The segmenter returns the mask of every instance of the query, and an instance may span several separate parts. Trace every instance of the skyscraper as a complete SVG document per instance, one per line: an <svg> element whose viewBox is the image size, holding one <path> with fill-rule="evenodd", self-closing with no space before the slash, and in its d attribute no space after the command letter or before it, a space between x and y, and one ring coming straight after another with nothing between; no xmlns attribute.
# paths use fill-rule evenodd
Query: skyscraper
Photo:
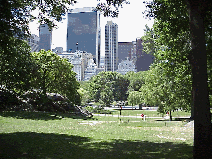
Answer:
<svg viewBox="0 0 212 159"><path fill-rule="evenodd" d="M40 49L51 50L52 38L52 33L53 32L49 31L49 28L47 24L43 24L39 26L39 39L40 37L39 46L39 51Z"/></svg>
<svg viewBox="0 0 212 159"><path fill-rule="evenodd" d="M126 60L128 56L129 59L131 52L131 48L132 50L133 46L132 42L118 42L118 63L120 63L123 61L121 60Z"/></svg>
<svg viewBox="0 0 212 159"><path fill-rule="evenodd" d="M149 54L146 54L143 50L143 46L142 44L143 42L141 38L137 38L136 41L136 65L137 71L144 71L149 70L149 66L153 63L153 56Z"/></svg>
<svg viewBox="0 0 212 159"><path fill-rule="evenodd" d="M67 33L67 51L71 51L74 52L77 48L82 51L85 51L92 54L94 57L94 61L97 65L99 68L100 56L100 40L101 36L100 23L100 12L96 11L94 7L84 7L86 8L81 8L73 9L69 10L68 14Z"/></svg>
<svg viewBox="0 0 212 159"><path fill-rule="evenodd" d="M28 43L31 48L31 52L38 52L39 50L39 37L37 35L33 34L27 39L28 41Z"/></svg>
<svg viewBox="0 0 212 159"><path fill-rule="evenodd" d="M105 26L105 71L111 71L113 72L117 70L118 62L118 25L112 22L113 21L108 21L106 25Z"/></svg>

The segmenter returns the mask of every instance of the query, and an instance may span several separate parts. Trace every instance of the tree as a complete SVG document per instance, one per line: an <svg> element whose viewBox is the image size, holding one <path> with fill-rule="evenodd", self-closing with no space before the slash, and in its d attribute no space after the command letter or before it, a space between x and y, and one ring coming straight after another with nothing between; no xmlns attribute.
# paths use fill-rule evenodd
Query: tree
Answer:
<svg viewBox="0 0 212 159"><path fill-rule="evenodd" d="M101 72L97 75L92 77L90 81L89 93L92 98L95 102L101 101L103 103L108 106L109 104L113 102L113 100L118 101L122 100L123 101L127 99L127 94L129 82L124 76L119 73L115 72L111 72L110 71L106 72Z"/></svg>
<svg viewBox="0 0 212 159"><path fill-rule="evenodd" d="M53 27L55 21L61 21L61 15L66 12L66 5L75 3L77 1L71 0L63 1L51 0L53 1L45 0L29 0L25 1L21 0L0 0L0 47L0 74L1 92L4 86L4 90L11 91L17 93L20 95L24 92L30 89L30 78L33 66L33 63L29 54L30 53L30 49L26 41L25 41L30 34L28 25L30 21L37 19L41 24L46 23L49 25L49 29ZM32 11L36 9L40 10L37 17L32 16Z"/></svg>
<svg viewBox="0 0 212 159"><path fill-rule="evenodd" d="M195 124L194 129L195 133L194 142L194 158L199 158L204 155L205 157L209 156L212 148L211 143L211 120L209 100L208 89L207 80L208 82L207 73L207 60L205 40L206 34L205 30L211 30L211 14L212 2L208 0L188 0L174 1L154 0L153 2L147 3L147 7L151 9L148 12L148 16L157 18L163 22L167 22L166 24L169 31L174 38L177 34L178 36L178 31L185 30L189 29L190 32L191 50L187 58L188 58L192 68L192 93L194 109L194 118ZM119 2L110 0L115 4ZM163 28L161 25L160 27L162 30ZM183 56L186 57L186 55ZM204 136L204 138L201 137Z"/></svg>
<svg viewBox="0 0 212 159"><path fill-rule="evenodd" d="M146 72L145 71L141 71L136 73L134 72L127 72L127 74L125 74L125 77L130 81L128 89L128 91L139 91L139 90L144 83L144 77Z"/></svg>
<svg viewBox="0 0 212 159"><path fill-rule="evenodd" d="M152 104L160 106L158 110L161 113L165 113L169 111L177 109L190 110L191 100L191 70L188 59L186 57L190 50L190 46L187 41L189 41L189 37L185 30L178 31L177 35L173 36L168 27L169 23L161 21L162 20L155 19L154 25L151 29L146 26L145 34L142 38L144 42L144 51L154 56L154 63L151 68L148 72L144 87L140 91L146 91L150 90L149 93L152 94L154 100L156 93L159 98L155 102L151 102L151 98L148 99L148 96L144 95L144 99ZM159 90L156 92L152 91L154 90ZM160 99L162 102L161 104Z"/></svg>
<svg viewBox="0 0 212 159"><path fill-rule="evenodd" d="M29 51L30 49L25 41L19 40L15 38L11 37L10 39L10 43L14 46L9 49L11 49L11 53L9 54L5 54L4 50L0 47L0 59L1 63L0 64L0 80L1 88L5 87L6 89L11 90L21 91L29 89L30 73L33 65L30 56Z"/></svg>
<svg viewBox="0 0 212 159"><path fill-rule="evenodd" d="M194 101L194 122L195 120L194 127L194 158L208 157L212 155L212 148L211 141L212 143L211 134L211 122L210 105L209 100L208 85L207 80L208 82L207 69L207 60L205 34L205 16L207 16L207 13L211 15L212 4L211 1L204 1L202 0L198 1L194 1L188 0L189 21L191 33L191 43L192 49L189 57L189 61L192 67L193 82L192 85Z"/></svg>
<svg viewBox="0 0 212 159"><path fill-rule="evenodd" d="M143 101L140 99L142 99L141 94L141 92L137 91L133 91L129 92L128 100L127 98L129 104L133 106L140 104L142 104Z"/></svg>
<svg viewBox="0 0 212 159"><path fill-rule="evenodd" d="M114 100L113 92L114 88L112 88L112 82L108 82L110 81L107 82L104 84L100 93L100 97L99 101L102 105L103 103L103 106L109 107L110 105Z"/></svg>
<svg viewBox="0 0 212 159"><path fill-rule="evenodd" d="M190 47L191 49L187 57L191 66L192 74L192 91L194 110L194 158L206 157L206 158L210 156L212 151L211 142L211 120L209 98L207 80L208 82L207 71L207 65L206 42L206 31L211 29L211 13L212 4L211 1L204 0L170 1L156 0L151 3L153 4L147 4L150 9L149 15L155 17L159 20L166 23L169 29L170 34L174 37L178 36L178 31L184 30L188 30L190 34ZM160 29L164 29L161 26Z"/></svg>
<svg viewBox="0 0 212 159"><path fill-rule="evenodd" d="M75 75L76 77L76 73L72 71L73 65L68 62L67 59L60 58L59 56L54 53L50 51L41 50L40 52L34 52L32 53L32 57L36 63L37 65L34 71L34 77L32 80L32 86L37 89L41 89L44 96L46 96L46 92L58 93L62 95L67 97L71 102L75 104L78 98L78 94L77 89L79 88L79 84L76 80Z"/></svg>
<svg viewBox="0 0 212 159"><path fill-rule="evenodd" d="M190 110L191 94L190 96L191 83L189 88L189 75L188 77L184 77L184 78L188 79L183 82L180 76L168 76L168 75L164 73L164 69L159 65L156 63L151 66L147 73L145 77L145 84L143 84L139 91L140 91L141 103L144 103L149 105L158 106L158 112L164 114L168 112L170 116L170 120L172 120L171 111L173 111L178 109L187 110L185 111Z"/></svg>

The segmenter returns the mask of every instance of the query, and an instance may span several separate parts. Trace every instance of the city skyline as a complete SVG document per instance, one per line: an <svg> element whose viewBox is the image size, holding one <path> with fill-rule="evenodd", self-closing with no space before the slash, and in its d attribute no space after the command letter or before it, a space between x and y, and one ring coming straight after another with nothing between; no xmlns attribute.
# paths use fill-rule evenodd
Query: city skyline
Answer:
<svg viewBox="0 0 212 159"><path fill-rule="evenodd" d="M100 56L100 36L101 38L100 31L100 15L99 11L94 11L95 7L83 7L85 8L73 9L72 9L68 11L67 20L67 46L66 50L69 51L75 52L76 48L78 50L85 51L92 54L94 56L94 60L97 65L98 66L99 66Z"/></svg>
<svg viewBox="0 0 212 159"><path fill-rule="evenodd" d="M137 0L130 0L130 4L127 4L123 5L123 8L119 8L119 18L105 17L101 14L100 16L101 35L101 55L105 56L104 55L105 51L104 40L105 35L104 31L104 27L107 22L107 21L111 21L111 20L119 26L118 35L118 41L121 42L128 42L135 41L137 37L140 37L144 35L144 31L146 23L150 28L152 25L154 20L150 20L146 19L142 13L145 9L145 4L143 4L143 1ZM63 16L63 20L61 22L55 23L58 25L58 29L53 29L52 36L52 49L56 47L63 47L66 52L66 45L67 23L67 16ZM89 0L89 2L85 0L78 0L78 3L73 6L70 6L69 10L70 9L88 7L96 7L99 1L95 0ZM29 24L31 33L34 34L39 35L39 29L38 31L39 24L35 21ZM107 2L103 0L99 2L103 2ZM125 30L128 29L128 31Z"/></svg>

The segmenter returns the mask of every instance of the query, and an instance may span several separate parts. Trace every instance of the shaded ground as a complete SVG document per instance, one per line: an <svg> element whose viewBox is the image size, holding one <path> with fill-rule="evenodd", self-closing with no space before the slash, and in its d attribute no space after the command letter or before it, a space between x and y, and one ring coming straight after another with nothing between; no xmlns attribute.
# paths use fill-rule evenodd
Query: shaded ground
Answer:
<svg viewBox="0 0 212 159"><path fill-rule="evenodd" d="M92 158L127 158L125 159L134 158L169 158L173 159L178 158L192 158L192 153L188 154L188 150L192 152L192 146L185 144L178 144L170 142L160 143L156 143L145 141L138 141L120 140L116 139L109 141L105 141L101 142L97 141L93 141L92 138L73 135L45 133L25 132L14 132L16 133L2 134L0 136L0 158L36 158L50 158L48 159L67 158L81 159Z"/></svg>
<svg viewBox="0 0 212 159"><path fill-rule="evenodd" d="M68 113L52 112L28 112L24 111L10 112L4 111L6 112L0 112L0 116L6 117L10 117L20 119L24 119L41 120L47 120L45 121L52 120L60 120L65 117L67 118L80 119L89 119L91 118L87 118L80 115L76 115L73 113Z"/></svg>

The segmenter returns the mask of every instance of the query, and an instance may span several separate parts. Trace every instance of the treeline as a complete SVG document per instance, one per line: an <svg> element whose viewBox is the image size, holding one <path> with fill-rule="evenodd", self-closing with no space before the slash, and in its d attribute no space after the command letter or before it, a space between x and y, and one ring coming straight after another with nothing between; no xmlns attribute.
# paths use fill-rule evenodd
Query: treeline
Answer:
<svg viewBox="0 0 212 159"><path fill-rule="evenodd" d="M164 75L164 71L158 66L153 63L148 71L133 72L129 72L125 75L115 72L101 72L97 75L92 77L90 81L86 81L80 82L81 85L79 90L78 90L81 96L82 105L88 105L89 102L93 101L99 103L103 106L110 106L116 104L120 101L127 101L129 105L135 106L141 104L147 106L157 106L159 107L158 111L161 113L165 113L168 111L179 109L190 111L191 93L191 82L188 75L184 85L181 83L182 81L175 78Z"/></svg>
<svg viewBox="0 0 212 159"><path fill-rule="evenodd" d="M67 108L76 104L80 104L80 97L78 92L79 84L75 79L76 73L72 71L73 65L66 59L61 58L56 54L50 51L41 50L40 52L34 52L30 53L30 49L26 41L14 38L11 38L11 45L13 50L9 53L4 53L4 50L0 48L1 49L0 60L0 88L0 110L31 110L54 111L65 111L69 109Z"/></svg>

